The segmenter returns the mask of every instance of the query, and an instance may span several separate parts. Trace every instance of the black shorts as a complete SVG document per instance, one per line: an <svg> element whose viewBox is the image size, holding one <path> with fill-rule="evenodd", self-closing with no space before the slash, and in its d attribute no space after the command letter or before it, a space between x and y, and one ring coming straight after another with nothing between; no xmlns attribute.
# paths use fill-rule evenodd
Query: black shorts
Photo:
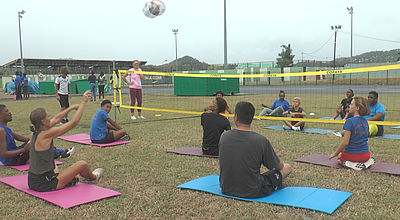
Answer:
<svg viewBox="0 0 400 220"><path fill-rule="evenodd" d="M69 103L69 95L66 95L58 94L60 98L59 102L61 107L68 108L70 106Z"/></svg>
<svg viewBox="0 0 400 220"><path fill-rule="evenodd" d="M276 170L271 170L261 174L261 192L262 196L266 196L277 190L282 188L282 175L280 171Z"/></svg>
<svg viewBox="0 0 400 220"><path fill-rule="evenodd" d="M53 191L57 189L58 179L57 180L58 172L57 174L53 172L55 171L50 171L43 174L37 175L39 174L34 174L30 172L28 172L28 184L29 188L36 191L41 192Z"/></svg>
<svg viewBox="0 0 400 220"><path fill-rule="evenodd" d="M29 159L29 151L22 153L13 158L13 159L10 164L7 165L12 166L22 165L26 164ZM25 145L29 142L26 142L20 146L19 147L20 149L25 147Z"/></svg>
<svg viewBox="0 0 400 220"><path fill-rule="evenodd" d="M105 85L98 85L99 93L104 93L104 91Z"/></svg>
<svg viewBox="0 0 400 220"><path fill-rule="evenodd" d="M114 137L113 132L107 132L104 138L100 140L91 140L91 142L96 143L97 143L101 144L114 142Z"/></svg>
<svg viewBox="0 0 400 220"><path fill-rule="evenodd" d="M383 136L384 130L384 129L383 125L377 125L378 129L378 131L376 135L377 136Z"/></svg>
<svg viewBox="0 0 400 220"><path fill-rule="evenodd" d="M219 154L219 148L217 147L208 147L202 146L202 150L203 154L207 155L211 155L218 156Z"/></svg>

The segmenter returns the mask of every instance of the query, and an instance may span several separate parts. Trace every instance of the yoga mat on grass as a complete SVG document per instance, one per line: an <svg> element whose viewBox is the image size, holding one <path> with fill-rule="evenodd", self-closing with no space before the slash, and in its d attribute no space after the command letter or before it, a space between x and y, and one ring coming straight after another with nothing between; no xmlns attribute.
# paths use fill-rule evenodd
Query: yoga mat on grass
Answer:
<svg viewBox="0 0 400 220"><path fill-rule="evenodd" d="M202 157L219 158L219 156L213 155L209 155L203 154L202 149L201 147L184 147L182 148L167 150L168 153L174 153L184 155L197 156Z"/></svg>
<svg viewBox="0 0 400 220"><path fill-rule="evenodd" d="M59 139L71 142L83 144L87 145L91 145L101 147L106 147L124 144L131 142L129 141L115 141L110 143L100 144L96 143L92 143L90 139L90 135L88 134L83 133L81 134L77 134L65 136L56 137Z"/></svg>
<svg viewBox="0 0 400 220"><path fill-rule="evenodd" d="M327 129L311 128L306 128L300 131L296 131L298 132L311 133L318 134L322 134L326 135L329 131L336 132L336 130ZM264 129L268 129L284 131L295 131L293 130L289 130L283 129L282 125L274 125L276 126L272 126L264 127Z"/></svg>
<svg viewBox="0 0 400 220"><path fill-rule="evenodd" d="M310 128L306 128L300 131L296 131L297 132L312 133L317 134L321 134L326 135L329 131L336 132L337 132L336 130L328 129ZM369 138L381 138L392 139L396 139L400 140L400 135L392 134L385 134L382 136L374 136ZM274 125L276 126L272 126L264 127L264 129L269 129L283 131L295 131L293 130L289 129L291 130L283 129L284 128L280 125Z"/></svg>
<svg viewBox="0 0 400 220"><path fill-rule="evenodd" d="M338 164L336 157L330 160L328 155L320 154L312 154L310 155L304 156L300 158L294 159L294 161L319 165L335 168L341 169L344 168L348 169ZM368 172L374 172L385 173L395 175L400 175L400 164L387 163L381 162L375 162L375 164L371 165L372 166L367 169L363 171Z"/></svg>
<svg viewBox="0 0 400 220"><path fill-rule="evenodd" d="M24 171L29 170L30 165L28 160L28 162L27 163L23 165L13 166L6 166L2 163L0 161L0 166L3 166L19 170L20 171ZM58 165L60 165L64 163L56 160L55 159L55 164Z"/></svg>
<svg viewBox="0 0 400 220"><path fill-rule="evenodd" d="M332 119L332 117L320 117L322 118L318 118L321 119ZM342 119L338 117L339 118L334 119L337 120L344 120Z"/></svg>
<svg viewBox="0 0 400 220"><path fill-rule="evenodd" d="M393 126L395 127L390 127L393 129L400 129L400 126Z"/></svg>
<svg viewBox="0 0 400 220"><path fill-rule="evenodd" d="M275 192L268 196L260 198L252 199L238 197L222 194L219 182L219 175L211 175L203 177L185 183L176 187L180 188L196 190L206 192L217 195L236 199L240 200L251 201L281 205L309 209L323 212L331 214L343 203L350 197L351 193L347 192L319 188L307 187L286 187Z"/></svg>
<svg viewBox="0 0 400 220"><path fill-rule="evenodd" d="M106 198L120 195L122 193L91 184L79 183L73 187L69 187L59 190L47 192L39 192L29 189L28 184L28 174L24 174L26 175L21 175L5 177L0 178L0 182L7 184L14 188L49 202L66 209L76 206L92 202Z"/></svg>

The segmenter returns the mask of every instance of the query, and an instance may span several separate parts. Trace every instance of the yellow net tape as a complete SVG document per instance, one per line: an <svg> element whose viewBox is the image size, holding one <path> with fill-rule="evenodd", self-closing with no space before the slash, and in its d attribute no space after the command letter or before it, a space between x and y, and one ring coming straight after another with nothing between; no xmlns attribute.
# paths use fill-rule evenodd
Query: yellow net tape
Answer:
<svg viewBox="0 0 400 220"><path fill-rule="evenodd" d="M203 74L181 73L148 72L144 71L136 72L141 74L148 75L172 76L187 77L202 77L231 78L248 78L273 77L296 76L324 75L353 73L366 72L400 69L400 64L396 64L394 65L390 65L370 67L356 68L352 69L334 70L321 71L307 72L287 73L275 74L251 74L247 75L233 74ZM126 105L122 104L122 100L121 81L123 80L119 80L118 87L116 87L116 82L114 81L114 88L119 88L118 89L119 103L117 97L117 90L114 89L114 106L118 106L122 108L135 109L139 109L151 111L165 112L187 114L201 115L203 112L181 110L141 107ZM282 121L282 120L299 121L321 123L340 124L344 124L345 120L314 119L306 118L294 118L282 117L260 116L254 116L254 118L273 120ZM393 126L400 125L400 121L369 121L369 124L382 125L386 125ZM122 70L118 70L119 78L121 79L121 74L124 73L134 72L136 71ZM233 114L220 114L229 117L233 117ZM113 74L114 79L115 79L116 75L116 71L114 71Z"/></svg>

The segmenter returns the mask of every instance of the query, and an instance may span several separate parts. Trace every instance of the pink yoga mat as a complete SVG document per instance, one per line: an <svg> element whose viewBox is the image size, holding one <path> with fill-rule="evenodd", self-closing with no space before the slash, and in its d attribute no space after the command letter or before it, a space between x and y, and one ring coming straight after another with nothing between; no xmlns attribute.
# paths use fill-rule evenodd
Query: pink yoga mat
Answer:
<svg viewBox="0 0 400 220"><path fill-rule="evenodd" d="M185 147L181 148L169 150L166 150L168 151L166 152L179 154L183 155L187 155L203 157L215 158L219 158L219 156L211 155L207 155L203 154L202 149L201 147Z"/></svg>
<svg viewBox="0 0 400 220"><path fill-rule="evenodd" d="M337 163L337 159L333 159L329 160L329 156L328 155L318 154L311 154L294 160L294 161L307 163L319 165L342 169L340 168L345 168ZM395 175L400 175L400 164L387 163L381 162L375 162L372 166L365 170L363 171L368 172L374 172L385 173Z"/></svg>
<svg viewBox="0 0 400 220"><path fill-rule="evenodd" d="M63 136L57 137L59 139L71 142L89 145L97 146L101 147L105 147L119 145L129 143L129 141L116 141L109 143L104 144L92 143L90 139L90 135L88 134L83 133L81 134L76 134L67 136Z"/></svg>
<svg viewBox="0 0 400 220"><path fill-rule="evenodd" d="M34 191L29 189L27 181L28 177L28 173L24 175L21 175L5 177L0 178L0 181L26 193L42 199L66 209L79 205L88 203L92 202L106 198L120 195L122 193L91 184L79 183L75 186L65 188L60 190L48 192L40 192Z"/></svg>
<svg viewBox="0 0 400 220"><path fill-rule="evenodd" d="M25 165L11 166L6 166L2 163L0 161L0 166L3 166L19 170L20 171L24 171L29 170L30 165L29 162L29 160ZM60 165L64 163L56 160L55 161L56 165Z"/></svg>

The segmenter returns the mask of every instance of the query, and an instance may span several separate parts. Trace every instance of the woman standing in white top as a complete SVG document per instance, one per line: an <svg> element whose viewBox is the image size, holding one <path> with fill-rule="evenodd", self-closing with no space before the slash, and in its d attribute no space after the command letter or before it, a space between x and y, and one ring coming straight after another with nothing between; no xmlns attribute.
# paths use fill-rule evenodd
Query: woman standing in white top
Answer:
<svg viewBox="0 0 400 220"><path fill-rule="evenodd" d="M129 86L131 102L131 106L134 106L137 99L137 106L140 107L142 106L142 91L141 80L145 80L144 75L136 73L138 71L142 71L139 67L139 61L134 59L133 64L133 68L129 69L129 71L135 71L135 73L130 72L124 74L123 79ZM141 113L141 109L138 109L138 118L144 119L144 117ZM131 112L131 119L135 120L136 118L134 114L134 110L132 107ZM129 75L130 77L130 81L129 81L125 78Z"/></svg>

